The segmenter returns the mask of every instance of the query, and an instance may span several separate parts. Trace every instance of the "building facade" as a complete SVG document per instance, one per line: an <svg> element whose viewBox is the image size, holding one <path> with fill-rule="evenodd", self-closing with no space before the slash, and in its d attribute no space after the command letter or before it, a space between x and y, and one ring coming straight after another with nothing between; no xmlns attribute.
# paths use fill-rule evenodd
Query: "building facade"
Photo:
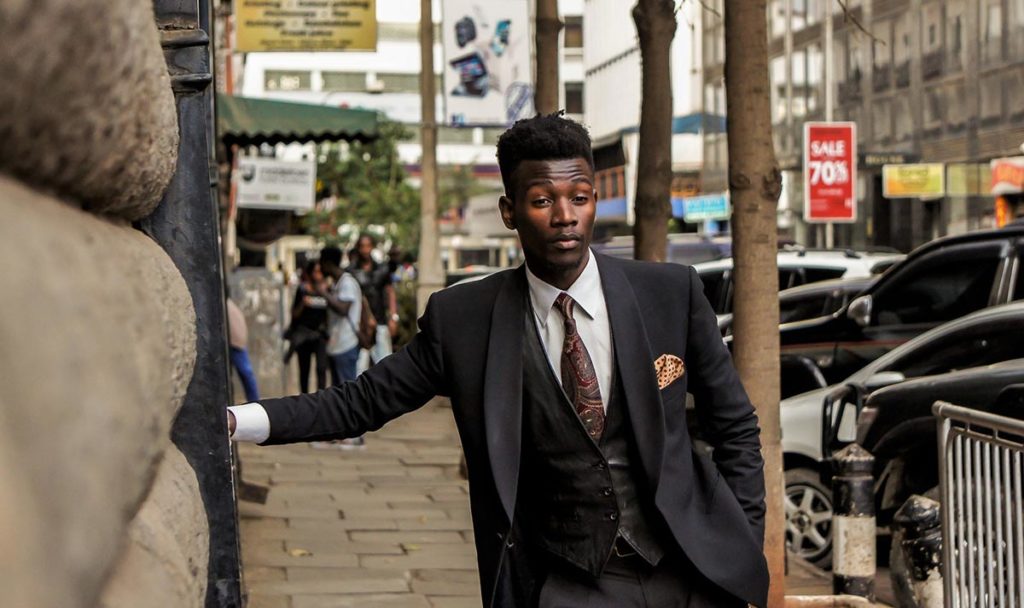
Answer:
<svg viewBox="0 0 1024 608"><path fill-rule="evenodd" d="M803 222L803 123L825 120L827 100L832 99L832 120L856 122L858 143L857 222L835 226L835 245L856 247L891 246L905 251L933 238L998 225L1018 211L1020 183L998 196L992 192L991 165L1002 157L1020 156L1024 133L1024 0L850 0L843 5L827 0L769 0L768 5L769 65L773 130L777 156L784 175L784 191L779 203L779 237L810 245L823 244L823 229ZM715 0L703 18L703 100L705 112L725 114L723 1ZM883 166L931 163L942 164L942 187L927 196L911 198L884 197ZM724 133L704 136L705 185L726 188L727 149ZM831 62L826 47L828 18L832 20Z"/></svg>

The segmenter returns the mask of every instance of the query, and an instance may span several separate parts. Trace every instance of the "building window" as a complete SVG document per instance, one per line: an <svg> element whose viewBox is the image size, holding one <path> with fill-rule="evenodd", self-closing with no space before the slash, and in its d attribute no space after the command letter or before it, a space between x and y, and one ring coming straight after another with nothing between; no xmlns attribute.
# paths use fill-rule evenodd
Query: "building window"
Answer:
<svg viewBox="0 0 1024 608"><path fill-rule="evenodd" d="M311 72L305 71L266 70L264 74L264 87L266 91L309 91L311 88Z"/></svg>
<svg viewBox="0 0 1024 608"><path fill-rule="evenodd" d="M902 141L909 140L911 136L913 128L913 122L910 109L910 101L908 95L898 95L893 102L893 133L895 141Z"/></svg>
<svg viewBox="0 0 1024 608"><path fill-rule="evenodd" d="M873 139L876 141L887 141L891 136L892 129L890 112L891 104L888 99L880 100L874 102L872 110L873 126Z"/></svg>
<svg viewBox="0 0 1024 608"><path fill-rule="evenodd" d="M786 87L787 83L786 72L786 60L785 56L778 56L770 59L770 81L771 89L772 121L773 125L779 125L785 122L788 113L787 108L787 104Z"/></svg>
<svg viewBox="0 0 1024 608"><path fill-rule="evenodd" d="M1002 116L1002 95L1004 83L1001 75L994 76L982 79L980 84L981 102L981 119L991 121Z"/></svg>
<svg viewBox="0 0 1024 608"><path fill-rule="evenodd" d="M823 92L824 57L820 43L813 43L807 47L807 99L806 101L808 113L815 113L822 109L824 90Z"/></svg>
<svg viewBox="0 0 1024 608"><path fill-rule="evenodd" d="M383 92L390 93L418 93L420 88L419 81L419 74L411 74L377 73L377 81L383 84Z"/></svg>
<svg viewBox="0 0 1024 608"><path fill-rule="evenodd" d="M805 117L807 113L807 51L804 49L793 52L791 57L792 65L791 78L792 88L791 111L793 116L798 119Z"/></svg>
<svg viewBox="0 0 1024 608"><path fill-rule="evenodd" d="M584 84L581 82L567 82L564 84L565 94L565 111L569 114L584 114L583 91Z"/></svg>
<svg viewBox="0 0 1024 608"><path fill-rule="evenodd" d="M945 105L947 125L952 129L959 129L966 125L966 87L962 84L952 85L946 90L946 101Z"/></svg>
<svg viewBox="0 0 1024 608"><path fill-rule="evenodd" d="M933 88L926 90L924 98L923 119L923 125L925 129L936 129L941 127L943 120L943 96L940 89Z"/></svg>
<svg viewBox="0 0 1024 608"><path fill-rule="evenodd" d="M784 0L771 0L768 4L768 18L770 37L775 38L779 38L785 35L786 25L786 6Z"/></svg>
<svg viewBox="0 0 1024 608"><path fill-rule="evenodd" d="M964 66L966 48L964 44L965 4L964 0L952 0L946 7L946 36L947 64L952 71L960 71Z"/></svg>
<svg viewBox="0 0 1024 608"><path fill-rule="evenodd" d="M986 0L983 6L982 25L982 61L988 63L997 62L1002 59L1002 0Z"/></svg>
<svg viewBox="0 0 1024 608"><path fill-rule="evenodd" d="M362 72L330 72L326 71L322 72L323 86L323 91L338 92L366 92L366 74Z"/></svg>
<svg viewBox="0 0 1024 608"><path fill-rule="evenodd" d="M791 25L793 32L797 32L806 28L808 24L807 20L808 0L792 0L791 9Z"/></svg>
<svg viewBox="0 0 1024 608"><path fill-rule="evenodd" d="M581 16L566 16L564 20L564 48L569 49L583 49L583 25Z"/></svg>

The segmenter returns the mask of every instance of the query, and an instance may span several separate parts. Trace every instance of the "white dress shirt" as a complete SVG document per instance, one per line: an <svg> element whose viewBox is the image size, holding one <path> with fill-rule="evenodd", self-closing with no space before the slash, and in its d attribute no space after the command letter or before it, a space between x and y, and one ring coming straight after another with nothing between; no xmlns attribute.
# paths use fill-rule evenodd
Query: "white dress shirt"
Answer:
<svg viewBox="0 0 1024 608"><path fill-rule="evenodd" d="M613 368L612 361L613 352L609 319L598 267L592 251L586 266L580 276L565 292L576 302L573 311L578 333L589 354L595 369L603 405L606 412L610 395ZM561 384L561 358L565 334L563 314L554 306L555 300L563 291L537 278L526 266L526 273L534 316L542 342L555 376Z"/></svg>
<svg viewBox="0 0 1024 608"><path fill-rule="evenodd" d="M592 252L582 273L566 292L576 303L573 313L578 332L594 364L603 405L606 411L612 382L613 358L610 324L598 267ZM556 378L561 384L561 355L564 339L564 318L554 305L555 300L562 291L538 278L526 267L527 282L534 316L541 339ZM265 409L257 402L227 408L235 415L236 425L232 440L260 443L266 440L270 433L270 421Z"/></svg>

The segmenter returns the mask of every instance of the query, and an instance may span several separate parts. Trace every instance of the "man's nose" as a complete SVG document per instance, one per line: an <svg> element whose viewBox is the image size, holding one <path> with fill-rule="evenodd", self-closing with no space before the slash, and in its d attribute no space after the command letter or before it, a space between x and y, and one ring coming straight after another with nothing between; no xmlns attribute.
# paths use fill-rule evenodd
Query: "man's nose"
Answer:
<svg viewBox="0 0 1024 608"><path fill-rule="evenodd" d="M572 225L577 224L578 220L575 208L568 198L559 198L554 205L552 217L552 223L559 226L566 225Z"/></svg>

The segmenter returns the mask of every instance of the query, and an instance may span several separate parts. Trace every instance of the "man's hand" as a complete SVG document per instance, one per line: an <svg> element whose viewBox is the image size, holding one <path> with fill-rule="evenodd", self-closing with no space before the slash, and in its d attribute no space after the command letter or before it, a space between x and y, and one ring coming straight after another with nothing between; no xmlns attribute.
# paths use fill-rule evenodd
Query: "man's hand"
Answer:
<svg viewBox="0 0 1024 608"><path fill-rule="evenodd" d="M236 427L236 419L234 414L229 410L227 412L228 420L228 424L229 436L232 436L234 434Z"/></svg>

